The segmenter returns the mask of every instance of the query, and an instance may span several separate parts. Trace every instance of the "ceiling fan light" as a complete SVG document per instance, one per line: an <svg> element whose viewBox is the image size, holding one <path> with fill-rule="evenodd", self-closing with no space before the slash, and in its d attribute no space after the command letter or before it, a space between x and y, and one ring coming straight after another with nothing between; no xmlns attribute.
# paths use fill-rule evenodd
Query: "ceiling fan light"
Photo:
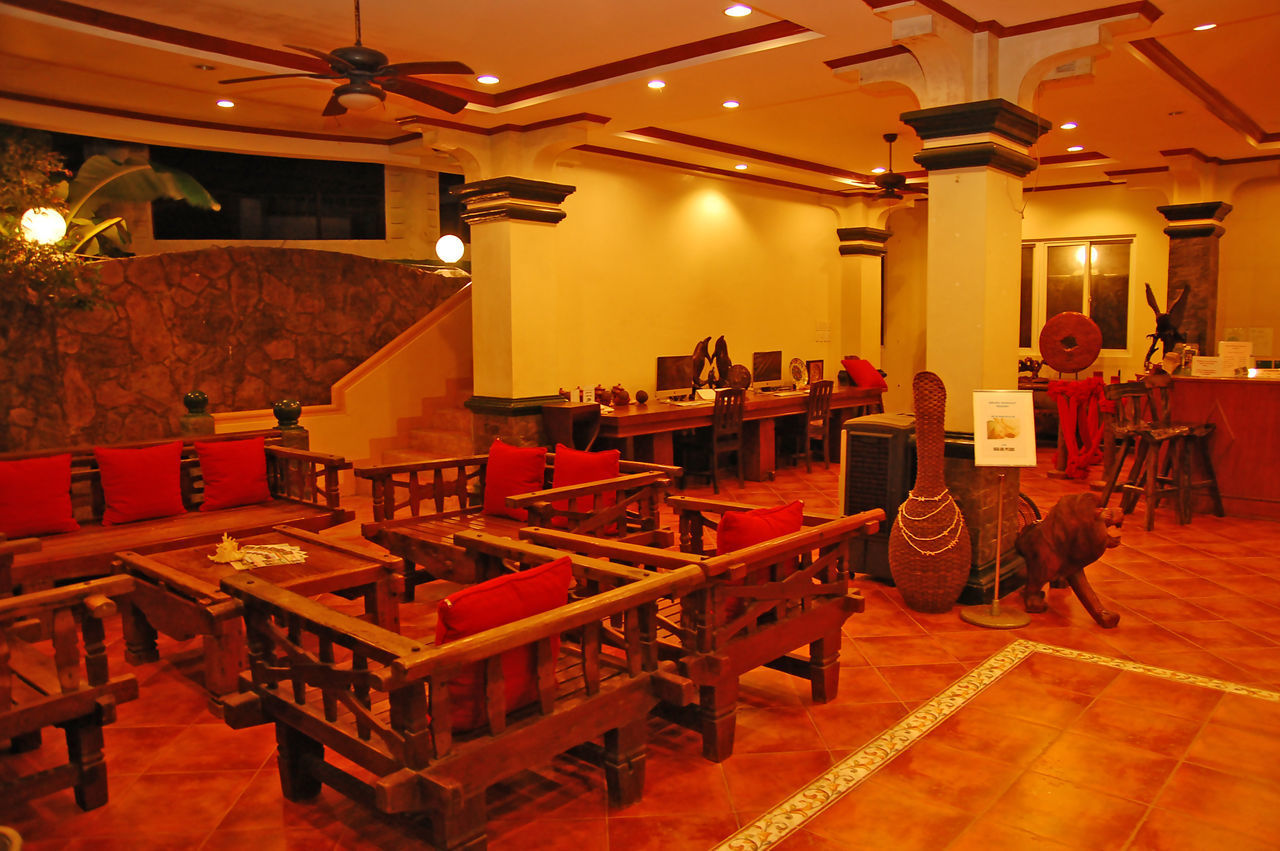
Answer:
<svg viewBox="0 0 1280 851"><path fill-rule="evenodd" d="M379 105L385 98L385 93L380 89L365 81L354 81L336 87L333 93L339 103L349 111L364 111Z"/></svg>

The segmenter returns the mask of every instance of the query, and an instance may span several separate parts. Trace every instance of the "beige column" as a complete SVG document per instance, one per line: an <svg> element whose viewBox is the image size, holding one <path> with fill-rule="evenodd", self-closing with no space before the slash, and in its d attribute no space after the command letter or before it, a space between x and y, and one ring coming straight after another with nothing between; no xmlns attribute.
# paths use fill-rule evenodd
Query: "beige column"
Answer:
<svg viewBox="0 0 1280 851"><path fill-rule="evenodd" d="M877 367L881 366L882 290L883 258L886 252L885 243L891 235L887 230L874 227L843 227L837 229L840 254L843 258L839 288L833 290L831 315L834 327L833 339L835 354L839 357L854 355L866 359ZM827 375L839 366L828 364Z"/></svg>

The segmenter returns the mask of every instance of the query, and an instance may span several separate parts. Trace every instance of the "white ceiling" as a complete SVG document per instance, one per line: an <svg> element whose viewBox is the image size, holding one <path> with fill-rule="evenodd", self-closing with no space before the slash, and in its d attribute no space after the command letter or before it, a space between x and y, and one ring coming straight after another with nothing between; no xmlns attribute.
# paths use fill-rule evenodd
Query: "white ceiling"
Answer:
<svg viewBox="0 0 1280 851"><path fill-rule="evenodd" d="M831 191L852 192L840 173L863 175L886 163L883 132L902 134L893 156L897 171L919 172L909 157L920 145L897 116L919 106L906 89L871 93L855 87L824 63L892 46L890 23L872 10L889 0L769 0L744 19L726 17L718 0L538 0L464 0L362 0L363 42L396 62L451 59L502 79L490 88L467 76L423 78L469 91L476 102L455 117L394 94L372 112L321 117L333 83L301 78L223 86L219 79L310 69L307 56L282 47L286 43L328 50L354 42L352 0L0 0L0 122L30 117L35 104L49 113L49 129L92 133L103 115L128 115L174 125L247 128L266 138L394 140L407 133L398 121L412 116L480 128L550 121L584 113L608 119L592 126L590 143L596 147ZM1192 149L1207 157L1225 160L1280 155L1279 0L1156 0L1156 5L1072 0L917 0L917 6L1008 27L1110 8L1128 11L1144 6L1151 25L1119 35L1089 77L1041 86L1033 109L1055 124L1074 119L1078 130L1051 130L1032 151L1043 163L1031 180L1042 186L1125 178L1114 172L1161 167L1169 150ZM676 47L780 22L799 24L801 38L739 51L690 50L683 59L672 59ZM514 89L541 84L545 95L501 105ZM555 79L613 63L619 65L585 75L585 86ZM1055 162L1077 143L1089 154L1078 162ZM655 76L667 81L664 91L652 91L644 84ZM213 101L229 95L236 108L220 110ZM742 102L735 111L719 105L728 97ZM1219 25L1204 33L1191 28L1208 21ZM656 66L645 54L668 51ZM1147 56L1128 43L1146 44ZM1153 63L1151 48L1166 59Z"/></svg>

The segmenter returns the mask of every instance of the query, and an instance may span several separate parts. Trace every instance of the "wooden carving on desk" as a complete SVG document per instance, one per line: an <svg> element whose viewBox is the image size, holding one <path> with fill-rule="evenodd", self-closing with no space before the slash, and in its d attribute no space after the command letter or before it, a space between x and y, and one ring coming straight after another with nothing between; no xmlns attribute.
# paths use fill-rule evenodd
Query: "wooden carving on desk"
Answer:
<svg viewBox="0 0 1280 851"><path fill-rule="evenodd" d="M690 365L692 377L692 389L695 391L711 384L711 376L704 377L704 371L710 359L707 347L712 337L708 336L697 342L690 360Z"/></svg>
<svg viewBox="0 0 1280 851"><path fill-rule="evenodd" d="M1095 621L1104 628L1114 628L1120 619L1117 614L1104 609L1084 574L1084 568L1101 558L1105 550L1119 545L1122 515L1119 509L1102 509L1098 496L1092 492L1067 495L1056 503L1043 520L1025 527L1017 538L1016 549L1027 561L1027 580L1023 590L1025 610L1031 614L1047 611L1043 587L1047 582L1057 586L1068 584Z"/></svg>
<svg viewBox="0 0 1280 851"><path fill-rule="evenodd" d="M1151 365L1151 359L1158 343L1162 345L1162 356L1172 352L1177 344L1185 342L1187 337L1179 330L1190 286L1186 284L1175 298L1170 303L1167 311L1161 312L1149 283L1146 283L1146 298L1156 317L1156 328L1154 333L1147 335L1153 341L1144 359L1144 365L1149 369Z"/></svg>

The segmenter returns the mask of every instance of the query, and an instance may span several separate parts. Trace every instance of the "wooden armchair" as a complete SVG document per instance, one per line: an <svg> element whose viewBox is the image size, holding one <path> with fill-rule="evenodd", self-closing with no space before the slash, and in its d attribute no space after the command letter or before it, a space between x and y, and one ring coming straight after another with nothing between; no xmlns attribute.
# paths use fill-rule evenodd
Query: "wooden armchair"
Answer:
<svg viewBox="0 0 1280 851"><path fill-rule="evenodd" d="M658 600L701 583L698 567L657 575L581 557L572 557L573 591L564 605L437 646L420 637L398 635L241 573L223 579L222 588L242 601L250 654L250 673L241 677L241 694L228 701L225 719L234 729L273 721L279 745L278 763L284 795L292 801L313 798L324 784L387 813L428 813L435 843L440 849L485 848L486 788L506 777L540 765L567 749L603 739L603 761L611 803L622 807L640 798L643 788L648 715L660 699L678 703L693 701L693 685L659 660L654 628ZM482 533L471 536L485 558L513 559L521 565L543 564L563 556L560 552ZM513 675L505 656L523 648L532 648L530 672L537 693L531 704L508 708L505 678ZM450 684L466 669L477 673L482 719L478 727L457 730L453 722L458 696ZM325 759L328 748L360 768L358 773Z"/></svg>
<svg viewBox="0 0 1280 851"><path fill-rule="evenodd" d="M133 674L109 676L102 620L116 611L112 597L131 593L134 580L123 576L114 576L0 600L0 741L8 740L12 751L19 752L39 747L43 728L56 725L64 730L68 755L67 763L24 776L0 780L0 799L8 801L34 798L68 787L74 788L76 803L85 811L106 804L108 793L102 726L115 720L117 703L137 698L138 683ZM52 623L51 638L36 641L43 620ZM81 634L83 638L83 670L81 662Z"/></svg>
<svg viewBox="0 0 1280 851"><path fill-rule="evenodd" d="M851 614L863 611L863 600L848 580L862 562L866 539L885 518L880 509L840 518L806 515L802 530L722 555L704 555L701 534L721 513L759 507L673 496L667 500L681 513L682 552L591 538L548 529L526 528L520 537L545 545L660 572L681 569L695 563L705 572L706 584L690 592L669 598L660 610L659 634L664 658L676 659L679 671L699 686L700 704L694 726L702 732L704 757L719 762L732 754L738 681L744 673L762 665L808 680L814 703L828 702L838 693L841 626ZM807 649L807 658L796 653Z"/></svg>

